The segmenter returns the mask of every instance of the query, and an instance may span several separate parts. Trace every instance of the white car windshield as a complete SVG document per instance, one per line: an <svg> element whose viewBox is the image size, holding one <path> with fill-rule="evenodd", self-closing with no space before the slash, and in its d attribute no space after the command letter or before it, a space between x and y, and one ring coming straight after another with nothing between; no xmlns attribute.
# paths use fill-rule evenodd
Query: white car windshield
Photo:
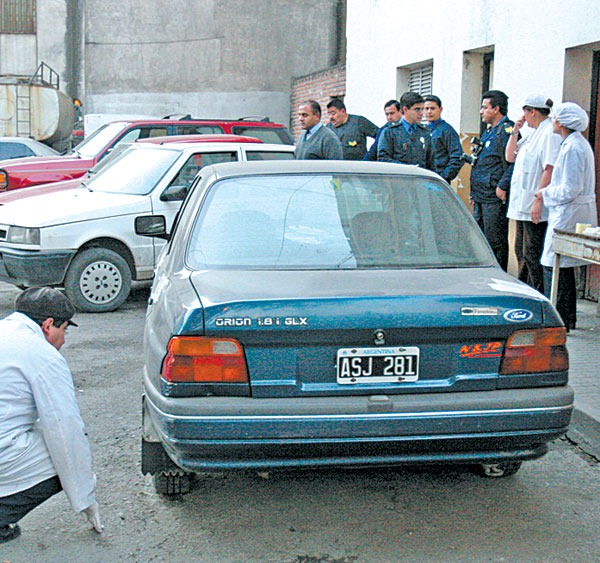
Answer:
<svg viewBox="0 0 600 563"><path fill-rule="evenodd" d="M493 264L493 258L480 232L464 206L452 192L440 182L430 178L394 175L273 175L234 178L217 182L208 193L189 239L187 262L192 269L217 268L260 268L277 269L432 268L488 266Z"/></svg>
<svg viewBox="0 0 600 563"><path fill-rule="evenodd" d="M90 136L75 148L74 153L78 155L82 158L95 158L110 142L117 135L127 126L127 123L121 123L117 122L107 124L94 131Z"/></svg>
<svg viewBox="0 0 600 563"><path fill-rule="evenodd" d="M131 147L112 158L110 166L101 167L85 184L88 190L136 195L145 195L151 192L157 183L170 168L181 154L180 150L174 150L156 147L144 148L135 148Z"/></svg>

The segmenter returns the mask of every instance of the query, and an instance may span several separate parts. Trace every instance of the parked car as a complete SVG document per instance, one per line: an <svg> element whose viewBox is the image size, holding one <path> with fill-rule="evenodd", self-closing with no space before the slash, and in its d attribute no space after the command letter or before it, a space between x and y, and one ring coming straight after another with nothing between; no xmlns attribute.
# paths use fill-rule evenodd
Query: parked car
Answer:
<svg viewBox="0 0 600 563"><path fill-rule="evenodd" d="M110 165L104 167L79 187L17 200L0 206L0 280L20 286L50 285L63 287L75 306L82 311L97 312L111 311L119 307L129 295L132 280L148 281L152 278L157 256L165 241L135 235L134 226L136 218L159 213L171 224L196 173L205 165L220 162L268 159L293 159L294 146L257 143L207 142L199 143L137 144L119 153Z"/></svg>
<svg viewBox="0 0 600 563"><path fill-rule="evenodd" d="M33 139L18 137L0 137L0 161L33 156L57 156L59 153L47 145Z"/></svg>
<svg viewBox="0 0 600 563"><path fill-rule="evenodd" d="M414 463L479 463L489 477L514 475L523 461L544 455L548 442L566 432L573 408L573 392L569 386L565 328L548 299L501 270L471 215L451 189L437 175L415 167L392 164L339 161L223 164L206 168L194 184L159 261L147 309L144 344L142 472L152 474L158 493L186 492L192 474L211 470L250 469L265 471L273 468ZM137 227L139 234L167 237L169 221L157 214L140 218Z"/></svg>
<svg viewBox="0 0 600 563"><path fill-rule="evenodd" d="M178 135L140 139L130 142L119 143L109 154L82 176L75 179L36 185L16 190L0 192L0 206L20 199L76 188L85 182L87 183L91 177L101 172L104 167L108 166L119 157L121 153L134 144L148 144L163 145L169 143L213 143L217 142L252 143L263 143L260 139L246 136L227 134L191 134L189 135Z"/></svg>
<svg viewBox="0 0 600 563"><path fill-rule="evenodd" d="M260 121L242 120L160 120L116 121L103 125L75 148L71 154L53 157L21 159L10 163L3 163L0 167L0 191L12 190L40 184L76 179L82 176L115 148L119 143L160 136L199 134L232 134L256 137L266 143L293 145L293 139L285 126L265 120Z"/></svg>

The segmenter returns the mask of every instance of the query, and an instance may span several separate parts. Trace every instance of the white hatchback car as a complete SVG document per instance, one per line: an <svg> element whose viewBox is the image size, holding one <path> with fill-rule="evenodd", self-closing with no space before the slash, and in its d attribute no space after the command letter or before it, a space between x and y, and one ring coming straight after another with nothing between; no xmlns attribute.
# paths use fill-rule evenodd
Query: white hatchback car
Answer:
<svg viewBox="0 0 600 563"><path fill-rule="evenodd" d="M163 214L171 225L193 179L201 168L207 165L225 162L282 159L294 159L293 146L243 142L147 144L135 145L118 155L109 166L102 169L78 188L24 198L0 206L0 280L20 286L61 285L78 310L90 312L103 312L115 310L124 302L130 292L132 280L141 281L152 279L157 257L165 241L136 235L134 227L137 218L147 215Z"/></svg>

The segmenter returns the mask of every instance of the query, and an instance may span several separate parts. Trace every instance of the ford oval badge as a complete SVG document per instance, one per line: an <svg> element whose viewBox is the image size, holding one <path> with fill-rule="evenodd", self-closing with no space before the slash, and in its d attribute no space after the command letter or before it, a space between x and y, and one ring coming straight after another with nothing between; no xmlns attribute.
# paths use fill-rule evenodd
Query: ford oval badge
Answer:
<svg viewBox="0 0 600 563"><path fill-rule="evenodd" d="M525 322L529 320L533 317L533 313L531 311L523 309L513 309L506 312L503 316L507 321L514 322Z"/></svg>

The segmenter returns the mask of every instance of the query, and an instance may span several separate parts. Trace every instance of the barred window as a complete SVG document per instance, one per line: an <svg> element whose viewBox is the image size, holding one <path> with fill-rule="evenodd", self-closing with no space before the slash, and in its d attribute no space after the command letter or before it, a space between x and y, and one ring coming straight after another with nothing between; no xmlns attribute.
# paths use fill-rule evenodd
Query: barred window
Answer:
<svg viewBox="0 0 600 563"><path fill-rule="evenodd" d="M36 33L36 0L2 0L0 3L0 33L13 34L32 34Z"/></svg>

